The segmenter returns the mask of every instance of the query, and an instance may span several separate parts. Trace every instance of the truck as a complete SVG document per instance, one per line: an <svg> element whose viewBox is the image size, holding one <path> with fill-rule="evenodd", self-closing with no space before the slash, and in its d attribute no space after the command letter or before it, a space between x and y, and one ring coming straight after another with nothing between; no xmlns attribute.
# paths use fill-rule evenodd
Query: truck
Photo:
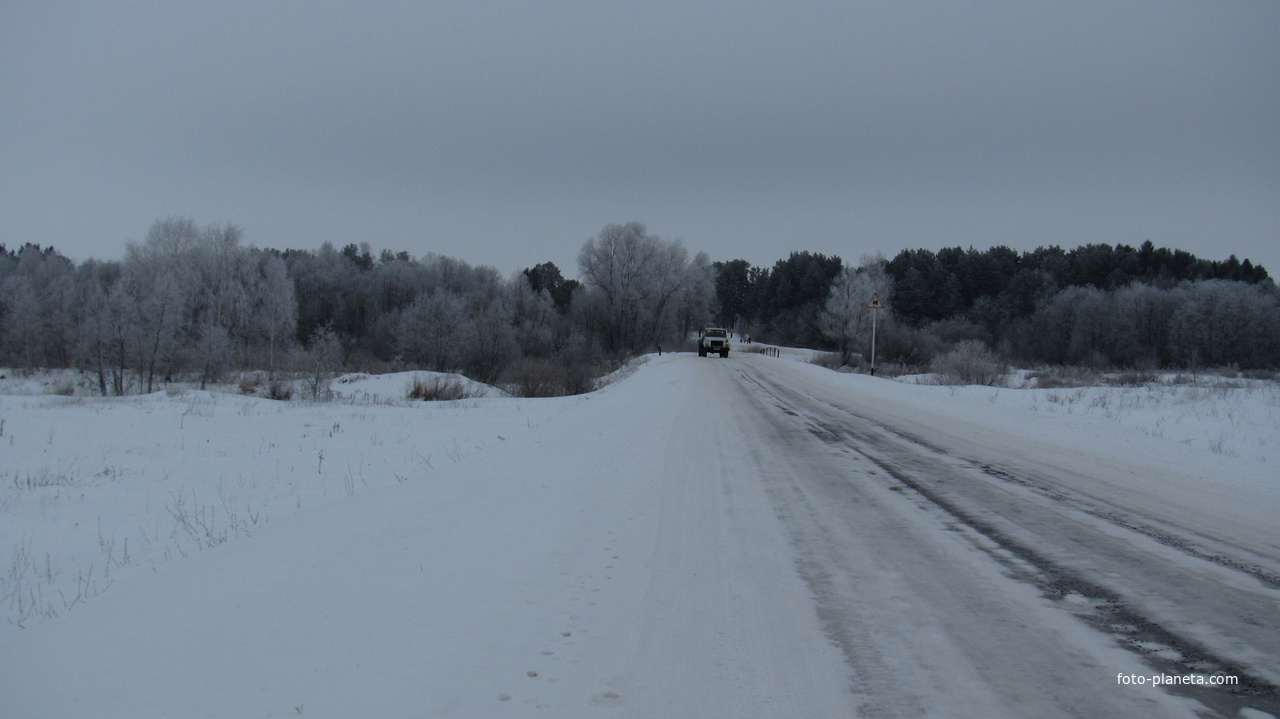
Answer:
<svg viewBox="0 0 1280 719"><path fill-rule="evenodd" d="M700 331L697 343L699 357L705 357L709 354L717 353L723 358L727 358L729 351L729 332L724 328L707 327Z"/></svg>

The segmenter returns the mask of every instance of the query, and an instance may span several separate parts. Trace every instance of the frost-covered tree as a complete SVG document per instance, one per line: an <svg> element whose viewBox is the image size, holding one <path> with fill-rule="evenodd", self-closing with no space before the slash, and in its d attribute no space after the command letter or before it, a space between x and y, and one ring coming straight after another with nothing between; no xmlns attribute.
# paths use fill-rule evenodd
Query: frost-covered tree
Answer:
<svg viewBox="0 0 1280 719"><path fill-rule="evenodd" d="M94 321L103 330L104 352L114 394L121 396L133 390L130 375L133 359L136 355L139 342L137 326L133 319L136 315L136 302L128 293L125 283L117 280L108 289L104 296L105 302L99 309L100 316Z"/></svg>
<svg viewBox="0 0 1280 719"><path fill-rule="evenodd" d="M686 271L687 252L680 242L668 242L648 233L642 224L634 222L623 225L607 225L596 238L589 239L580 251L578 259L585 286L595 295L596 324L606 350L613 352L643 351L655 345L666 333L668 320L672 317L681 291L690 278Z"/></svg>
<svg viewBox="0 0 1280 719"><path fill-rule="evenodd" d="M677 332L680 337L687 337L698 328L713 322L718 313L716 287L716 267L705 252L698 252L686 268L687 277L680 295L677 316Z"/></svg>
<svg viewBox="0 0 1280 719"><path fill-rule="evenodd" d="M69 361L68 344L73 328L68 326L62 313L64 298L71 290L75 265L52 248L42 248L37 245L27 244L14 253L4 253L0 246L0 321L0 358L6 357L14 364L31 367L40 366L65 366Z"/></svg>
<svg viewBox="0 0 1280 719"><path fill-rule="evenodd" d="M468 375L487 382L496 380L505 366L519 354L515 328L512 324L513 311L505 291L496 291L489 295L473 295L468 302L471 307L462 334L459 348L462 354L462 367Z"/></svg>
<svg viewBox="0 0 1280 719"><path fill-rule="evenodd" d="M240 247L241 231L233 225L212 225L202 233L192 259L199 285L191 306L192 345L196 362L200 368L202 388L216 379L232 362L234 348L247 330L250 305L248 286L252 275L247 249Z"/></svg>
<svg viewBox="0 0 1280 719"><path fill-rule="evenodd" d="M138 371L147 392L153 391L157 370L167 373L174 368L179 350L189 342L191 336L190 309L198 292L200 279L193 262L201 238L191 220L169 218L154 224L143 244L128 243L119 289L123 294L120 300L127 310L137 336Z"/></svg>
<svg viewBox="0 0 1280 719"><path fill-rule="evenodd" d="M1114 291L1111 301L1114 323L1110 331L1116 336L1111 346L1111 362L1119 366L1144 369L1168 366L1174 359L1170 344L1171 320L1181 301L1182 291L1162 289L1148 284L1134 283Z"/></svg>
<svg viewBox="0 0 1280 719"><path fill-rule="evenodd" d="M541 358L549 357L558 347L558 340L564 336L563 328L568 324L557 309L550 289L545 286L535 288L533 276L526 270L512 278L510 285L511 322L515 330L515 338L522 356Z"/></svg>
<svg viewBox="0 0 1280 719"><path fill-rule="evenodd" d="M341 341L332 327L324 326L316 330L308 340L303 356L307 372L307 388L313 400L327 399L330 393L329 381L342 366L344 353Z"/></svg>
<svg viewBox="0 0 1280 719"><path fill-rule="evenodd" d="M439 291L432 294L422 295L402 314L399 330L399 351L406 361L438 371L453 371L461 368L463 347L468 329L467 305L465 299L459 295L446 291Z"/></svg>
<svg viewBox="0 0 1280 719"><path fill-rule="evenodd" d="M42 326L40 301L33 279L27 276L15 274L9 277L0 289L0 304L3 308L3 335L7 355L15 360L15 364L27 367L38 366L38 348Z"/></svg>
<svg viewBox="0 0 1280 719"><path fill-rule="evenodd" d="M1133 283L1110 291L1091 286L1071 286L1042 301L1034 314L1008 331L1014 347L1023 361L1141 368L1154 367L1234 365L1266 369L1280 364L1280 298L1272 285L1214 279L1180 284L1166 288Z"/></svg>
<svg viewBox="0 0 1280 719"><path fill-rule="evenodd" d="M872 339L872 310L867 307L873 296L878 295L884 308L878 311L877 321L882 329L890 319L894 288L892 276L887 273L883 257L865 258L859 268L844 267L833 282L823 311L819 318L819 325L824 335L837 344L843 364L851 364L854 352L869 352Z"/></svg>
<svg viewBox="0 0 1280 719"><path fill-rule="evenodd" d="M274 379L278 349L287 346L296 329L297 319L297 304L294 284L288 275L287 268L283 260L277 253L258 252L253 255L253 272L249 289L250 317L249 322L254 336L264 339L267 344L267 362L268 376Z"/></svg>
<svg viewBox="0 0 1280 719"><path fill-rule="evenodd" d="M1222 280L1208 280L1185 285L1185 298L1170 320L1172 353L1183 366L1232 364L1245 367L1275 367L1280 361L1280 300L1274 290L1242 282Z"/></svg>
<svg viewBox="0 0 1280 719"><path fill-rule="evenodd" d="M107 307L107 299L121 272L120 264L116 262L101 262L91 259L77 266L71 290L66 299L64 316L70 328L69 352L73 365L96 376L99 392L105 396L109 391L108 359L107 355L110 311Z"/></svg>
<svg viewBox="0 0 1280 719"><path fill-rule="evenodd" d="M1110 322L1111 306L1106 292L1093 286L1073 286L1065 289L1045 301L1025 325L1032 357L1054 364L1079 364L1104 365L1109 362L1110 334L1106 329Z"/></svg>

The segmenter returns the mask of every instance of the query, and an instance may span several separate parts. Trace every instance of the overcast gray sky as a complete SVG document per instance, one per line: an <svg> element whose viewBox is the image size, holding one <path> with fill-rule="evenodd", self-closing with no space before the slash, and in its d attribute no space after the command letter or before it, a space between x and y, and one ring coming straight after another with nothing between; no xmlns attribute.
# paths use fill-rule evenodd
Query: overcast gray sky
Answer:
<svg viewBox="0 0 1280 719"><path fill-rule="evenodd" d="M0 5L0 243L53 245L74 259L116 259L158 219L171 215L242 226L247 243L283 249L358 242L418 255L435 252L510 272L550 259L575 276L577 250L607 223L639 220L653 233L724 260L740 257L764 266L801 248L858 260L863 254L915 248L1064 245L1156 242L1213 259L1247 256L1280 276L1280 2L1269 0L1010 2L856 2L852 0L676 2L302 1L134 2L9 0Z"/></svg>

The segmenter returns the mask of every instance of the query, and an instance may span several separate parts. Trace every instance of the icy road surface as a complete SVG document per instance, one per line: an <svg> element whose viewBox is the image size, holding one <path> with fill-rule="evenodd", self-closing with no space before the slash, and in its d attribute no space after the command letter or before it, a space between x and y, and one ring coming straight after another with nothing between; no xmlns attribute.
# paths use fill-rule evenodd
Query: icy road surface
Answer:
<svg viewBox="0 0 1280 719"><path fill-rule="evenodd" d="M1078 436L1037 437L891 400L901 385L767 357L667 355L599 393L542 405L556 408L475 452L338 502L299 512L218 547L118 577L112 589L50 620L0 628L0 715L18 717L919 717L1262 717L1280 712L1280 525L1275 491L1267 481L1220 485L1199 465L1083 444ZM1240 686L1171 690L1117 681L1122 676L1193 674L1238 676ZM324 406L289 407L329 423Z"/></svg>

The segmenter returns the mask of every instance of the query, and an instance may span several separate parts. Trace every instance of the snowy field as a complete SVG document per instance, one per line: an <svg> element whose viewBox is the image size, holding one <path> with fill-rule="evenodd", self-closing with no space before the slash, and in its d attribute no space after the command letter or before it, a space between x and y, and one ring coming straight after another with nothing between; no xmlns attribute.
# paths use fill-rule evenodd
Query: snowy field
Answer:
<svg viewBox="0 0 1280 719"><path fill-rule="evenodd" d="M378 488L419 480L542 422L582 399L531 401L496 399L502 392L467 381L469 391L478 397L446 402L414 402L404 399L414 377L431 379L434 373L403 373L383 376L347 375L332 382L333 402L280 402L237 394L233 386L210 392L178 387L144 396L109 398L43 394L51 388L76 385L64 375L23 378L2 370L7 379L0 382L0 452L0 538L8 560L0 585L8 622L21 626L59 616L131 574L157 571L158 564L196 554L255 532L272 521Z"/></svg>
<svg viewBox="0 0 1280 719"><path fill-rule="evenodd" d="M1280 460L1280 382L1209 374L1165 373L1140 386L1090 386L1035 389L1028 372L1013 372L1008 378L1009 387L962 386L937 386L937 379L928 375L905 376L879 387L886 402L943 416L950 415L978 421L1006 431L1040 437L1057 437L1066 445L1093 446L1100 442L1107 446L1118 427L1126 437L1133 432L1178 444L1212 464L1222 457L1240 458L1252 463L1275 466ZM782 359L806 363L816 354L812 349L779 348ZM1226 472L1239 477L1257 477L1255 470L1232 462ZM1158 455L1161 443L1149 444ZM1122 454L1134 449L1115 446ZM861 391L872 385L858 384ZM909 390L901 385L919 386Z"/></svg>
<svg viewBox="0 0 1280 719"><path fill-rule="evenodd" d="M664 692L637 679L674 658L648 653L650 633L663 622L651 600L655 572L680 570L678 557L661 554L662 528L648 520L672 511L667 488L697 452L698 437L671 437L672 417L696 411L699 387L689 380L693 357L667 355L595 393L571 398L519 399L484 390L483 397L433 403L403 400L411 375L348 377L334 383L337 400L287 402L188 388L124 398L78 396L71 376L5 377L0 388L0 716L526 716L539 707L549 716L585 716L616 709L628 716L678 716L705 699L739 703L752 716L810 716L839 710L808 685L841 685L842 663L830 643L800 644L796 637L821 637L818 617L805 615L804 587L784 555L723 555L735 572L771 572L766 600L799 606L794 616L752 615L778 636L711 640L720 650L690 645L688 652L705 654L706 688ZM1280 384L1206 376L1194 384L1038 389L933 386L830 373L825 382L851 387L887 412L940 427L952 424L1150 466L1174 466L1203 483L1211 510L1215 496L1244 497L1262 515L1280 516ZM754 642L768 644L762 662L789 665L797 676L769 681L716 664L717 651L742 651ZM652 457L667 457L660 474L633 469ZM769 534L767 512L758 520L763 542L786 541ZM614 655L619 642L631 647L626 665ZM718 417L708 416L708 431L726 432ZM741 355L727 362L784 362ZM763 507L740 498L743 513ZM674 657L682 667L699 657Z"/></svg>

